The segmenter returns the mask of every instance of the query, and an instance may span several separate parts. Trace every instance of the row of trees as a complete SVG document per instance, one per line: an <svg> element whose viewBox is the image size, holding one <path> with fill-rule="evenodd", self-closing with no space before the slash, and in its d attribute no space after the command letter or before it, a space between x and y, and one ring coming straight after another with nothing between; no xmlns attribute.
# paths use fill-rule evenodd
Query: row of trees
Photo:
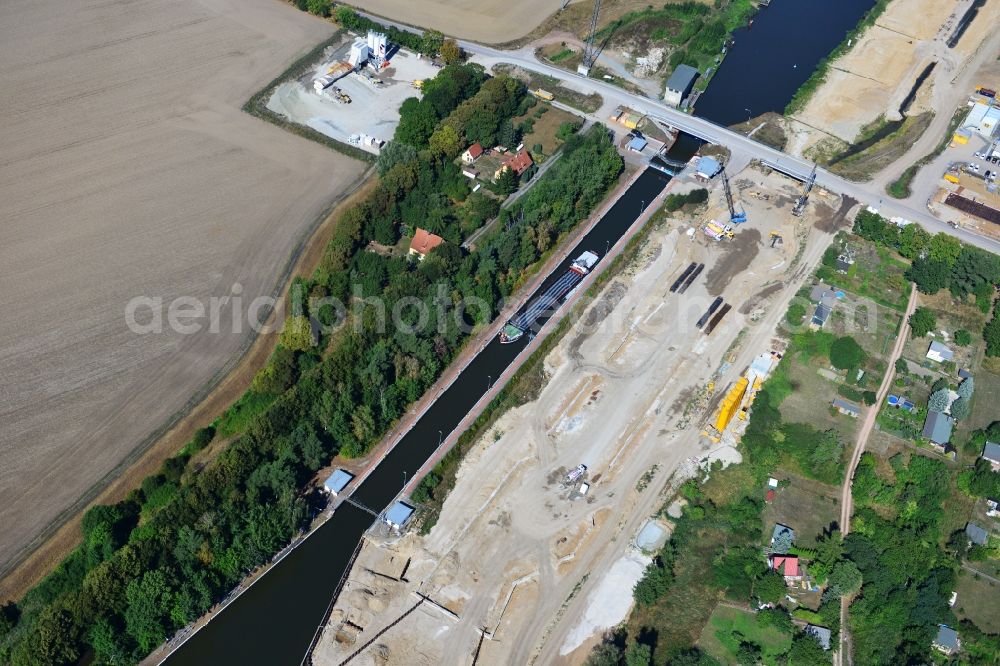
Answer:
<svg viewBox="0 0 1000 666"><path fill-rule="evenodd" d="M215 431L207 429L118 505L94 507L83 520L83 543L15 606L5 608L0 626L0 662L24 665L71 663L90 653L98 663L134 663L173 633L205 612L251 570L267 561L306 526L317 507L302 488L333 455L357 456L370 449L415 400L436 380L467 338L466 319L484 323L495 316L501 295L508 295L524 273L561 234L587 215L617 179L623 164L604 128L597 128L566 143L566 156L537 184L560 214L545 215L540 198L523 197L511 222L469 255L452 243L441 244L422 263L369 250L372 241L395 243L410 218L424 226L436 224L433 211L475 208L482 214L493 214L454 185L450 163L426 144L388 150L379 162L380 180L375 192L341 216L315 275L297 279L292 288L308 296L281 336L279 346L246 395L218 423L232 439L211 462L189 465L192 456L212 440ZM442 120L488 82L480 69L458 64L444 69L427 94ZM483 297L486 304L464 318L453 316L456 305L474 296ZM399 312L398 326L385 328L380 311ZM344 313L319 299L341 297L351 310ZM421 304L430 317L422 322L418 307L397 307L406 302ZM411 217L429 200L423 218ZM326 325L317 336L314 324Z"/></svg>

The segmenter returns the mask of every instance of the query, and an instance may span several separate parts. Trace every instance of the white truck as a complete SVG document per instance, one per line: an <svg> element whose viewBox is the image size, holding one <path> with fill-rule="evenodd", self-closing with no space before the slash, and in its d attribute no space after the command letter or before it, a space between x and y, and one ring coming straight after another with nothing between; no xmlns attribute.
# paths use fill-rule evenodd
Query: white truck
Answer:
<svg viewBox="0 0 1000 666"><path fill-rule="evenodd" d="M587 471L587 465L581 464L566 474L565 481L567 485L574 483Z"/></svg>

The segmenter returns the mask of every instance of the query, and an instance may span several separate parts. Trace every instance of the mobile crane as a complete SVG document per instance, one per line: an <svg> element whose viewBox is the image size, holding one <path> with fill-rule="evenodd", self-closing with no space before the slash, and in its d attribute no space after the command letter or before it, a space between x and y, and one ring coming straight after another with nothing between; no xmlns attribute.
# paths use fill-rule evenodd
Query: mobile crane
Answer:
<svg viewBox="0 0 1000 666"><path fill-rule="evenodd" d="M740 224L747 221L747 217L745 211L741 208L739 212L736 211L730 185L728 177L724 168L721 171L724 189L730 214L730 220L732 224Z"/></svg>
<svg viewBox="0 0 1000 666"><path fill-rule="evenodd" d="M815 163L809 178L806 182L803 192L797 200L791 213L797 217L802 215L811 190L815 184L817 171Z"/></svg>

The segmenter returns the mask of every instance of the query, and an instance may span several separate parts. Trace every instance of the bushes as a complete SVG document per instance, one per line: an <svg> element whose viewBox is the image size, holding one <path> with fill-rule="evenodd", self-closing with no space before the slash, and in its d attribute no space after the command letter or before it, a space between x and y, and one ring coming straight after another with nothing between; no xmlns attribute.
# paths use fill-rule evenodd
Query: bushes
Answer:
<svg viewBox="0 0 1000 666"><path fill-rule="evenodd" d="M832 365L838 369L850 371L859 367L865 362L865 352L855 340L849 336L843 336L835 340L830 348L830 360Z"/></svg>
<svg viewBox="0 0 1000 666"><path fill-rule="evenodd" d="M690 204L696 205L706 202L708 197L707 189L699 188L684 194L671 194L666 197L664 205L665 209L670 212L677 211L685 205Z"/></svg>
<svg viewBox="0 0 1000 666"><path fill-rule="evenodd" d="M909 324L911 328L911 337L916 338L924 337L936 328L936 317L933 311L925 307L918 307L909 318Z"/></svg>

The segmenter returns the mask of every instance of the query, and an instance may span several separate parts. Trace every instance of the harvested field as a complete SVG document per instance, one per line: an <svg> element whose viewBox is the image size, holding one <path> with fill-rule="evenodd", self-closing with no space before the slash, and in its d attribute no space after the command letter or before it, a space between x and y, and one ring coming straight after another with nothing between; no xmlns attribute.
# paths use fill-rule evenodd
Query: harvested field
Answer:
<svg viewBox="0 0 1000 666"><path fill-rule="evenodd" d="M164 308L178 296L191 296L204 304L240 283L244 310L254 298L272 293L287 271L290 260L330 204L361 173L356 162L241 113L241 104L292 60L332 33L332 26L281 3L255 0L236 6L224 0L137 2L127 8L91 0L54 12L40 4L17 0L0 9L0 57L3 61L5 148L0 167L0 199L4 200L0 279L9 286L0 300L5 315L0 330L0 368L6 380L0 414L0 519L5 537L0 546L0 571L5 573L53 527L79 510L81 496L91 496L138 458L157 434L220 378L255 337L244 319L239 331L229 326L235 301L220 308L221 333L166 333L141 335L130 332L123 313L134 296L162 297Z"/></svg>

